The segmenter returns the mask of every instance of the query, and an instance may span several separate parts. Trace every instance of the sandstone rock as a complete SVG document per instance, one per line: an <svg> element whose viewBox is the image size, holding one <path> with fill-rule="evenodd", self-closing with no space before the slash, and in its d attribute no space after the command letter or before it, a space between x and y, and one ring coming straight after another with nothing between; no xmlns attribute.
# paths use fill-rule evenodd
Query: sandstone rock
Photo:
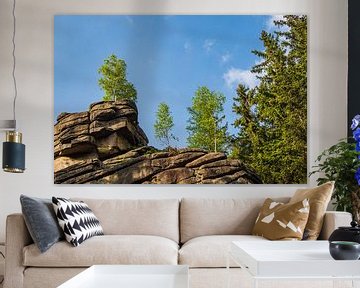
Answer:
<svg viewBox="0 0 360 288"><path fill-rule="evenodd" d="M58 136L60 143L67 143L76 138L80 136L86 135L85 136L89 135L89 126L86 124L83 125L79 125L70 127L60 132Z"/></svg>
<svg viewBox="0 0 360 288"><path fill-rule="evenodd" d="M232 174L239 171L240 169L240 167L227 166L216 166L218 167L206 168L200 168L197 172L198 177L200 177L201 181L204 181L205 179L214 178L219 178L219 176L227 175L228 174Z"/></svg>
<svg viewBox="0 0 360 288"><path fill-rule="evenodd" d="M210 168L226 166L239 167L243 167L243 165L241 161L240 160L232 159L223 159L225 160L220 160L208 163L200 166L200 169Z"/></svg>
<svg viewBox="0 0 360 288"><path fill-rule="evenodd" d="M103 161L103 163L105 167L112 166L119 164L130 159L133 159L143 155L144 154L152 150L152 147L148 146L142 146L142 147L129 151L124 154L119 155Z"/></svg>
<svg viewBox="0 0 360 288"><path fill-rule="evenodd" d="M207 153L209 152L205 150L200 148L181 148L177 150L179 154L183 153L192 152L201 152L205 154L206 153Z"/></svg>
<svg viewBox="0 0 360 288"><path fill-rule="evenodd" d="M55 183L70 184L74 183L107 184L176 184L238 184L261 183L259 177L252 171L248 169L238 160L228 159L224 153L209 152L203 149L193 148L171 149L167 151L160 151L148 145L148 139L144 132L138 124L138 112L134 102L127 100L119 101L104 101L91 104L88 112L72 113L63 113L58 116L57 122L54 126L54 161Z"/></svg>
<svg viewBox="0 0 360 288"><path fill-rule="evenodd" d="M148 180L153 175L160 170L160 168L151 166L151 160L145 160L140 162L139 162L124 168L120 170L97 181L95 183L105 184L109 183L118 184L134 184L141 183Z"/></svg>
<svg viewBox="0 0 360 288"><path fill-rule="evenodd" d="M192 179L188 182L196 181L196 179L194 176L194 171L193 169L184 167L185 168L179 168L169 169L161 172L152 177L151 183L156 184L174 184L178 183L189 184L186 179Z"/></svg>
<svg viewBox="0 0 360 288"><path fill-rule="evenodd" d="M255 172L248 169L245 169L246 173L243 178L249 179L247 180L251 183L258 184L262 184L262 180L261 179ZM243 184L238 181L239 183L237 184Z"/></svg>
<svg viewBox="0 0 360 288"><path fill-rule="evenodd" d="M55 173L55 184L62 183L66 183L66 180L83 174L89 171L92 171L97 169L100 167L101 163L99 160L95 160L91 159L90 160L86 160L80 161L69 166L63 169L56 172Z"/></svg>
<svg viewBox="0 0 360 288"><path fill-rule="evenodd" d="M123 107L129 107L133 109L137 114L138 112L137 107L134 101L133 101L129 99L121 99L123 100L111 101L101 101L90 104L89 111L93 112L93 111L105 109L117 109Z"/></svg>
<svg viewBox="0 0 360 288"><path fill-rule="evenodd" d="M162 158L166 158L174 155L174 152L156 152L151 154L149 159L155 159Z"/></svg>
<svg viewBox="0 0 360 288"><path fill-rule="evenodd" d="M176 167L185 166L187 163L192 161L204 155L204 152L185 152L177 155L166 158L158 158L151 161L152 166L159 167L162 169L171 169Z"/></svg>
<svg viewBox="0 0 360 288"><path fill-rule="evenodd" d="M116 132L118 137L123 139L122 141L128 142L135 146L142 146L147 145L148 141L147 137L142 134L142 130L136 128L130 121L125 118L117 118L110 121L95 121L91 123L89 131L91 135L98 139L104 138Z"/></svg>
<svg viewBox="0 0 360 288"><path fill-rule="evenodd" d="M108 121L112 119L119 118L126 118L131 121L137 124L137 120L138 116L136 106L132 101L128 100L121 101L115 101L117 102L109 101L104 101L92 104L90 107L90 120L93 121L97 120L104 121Z"/></svg>
<svg viewBox="0 0 360 288"><path fill-rule="evenodd" d="M56 146L54 152L55 156L63 156L81 154L87 154L96 151L95 146L95 142L93 137L88 135L82 135L78 137L71 140L70 142L66 143L61 143Z"/></svg>
<svg viewBox="0 0 360 288"><path fill-rule="evenodd" d="M90 134L98 138L107 136L117 131L125 130L127 129L128 121L126 118L116 118L109 121L100 121L96 120L91 122L89 132L90 130Z"/></svg>
<svg viewBox="0 0 360 288"><path fill-rule="evenodd" d="M98 160L98 156L96 152L92 153L84 154L82 154L78 157L61 156L54 159L54 171L55 173L61 170L68 171L64 169L71 167L75 167L73 165L80 163L86 160Z"/></svg>
<svg viewBox="0 0 360 288"><path fill-rule="evenodd" d="M217 178L209 179L205 179L201 182L204 184L228 184L230 183L235 184L234 181L238 181L240 178L242 182L241 184L246 184L250 183L248 179L244 179L243 176L246 175L246 171L239 171L232 174L227 175Z"/></svg>
<svg viewBox="0 0 360 288"><path fill-rule="evenodd" d="M62 117L58 121L55 125L54 128L54 134L57 135L61 132L71 127L81 125L88 124L90 123L89 118L89 113L87 112L82 112L78 113L68 113Z"/></svg>
<svg viewBox="0 0 360 288"><path fill-rule="evenodd" d="M114 156L127 151L131 149L132 145L132 144L128 142L126 138L122 137L118 137L117 133L115 132L103 138L98 138L96 141L96 145L99 156L102 159L106 159L112 156Z"/></svg>
<svg viewBox="0 0 360 288"><path fill-rule="evenodd" d="M219 160L226 159L226 157L225 153L217 152L218 153L212 152L207 154L206 154L199 158L187 164L186 163L186 167L198 167L205 164Z"/></svg>
<svg viewBox="0 0 360 288"><path fill-rule="evenodd" d="M104 179L109 175L113 174L120 170L132 165L135 163L141 162L143 159L140 157L133 159L127 159L129 160L123 162L116 165L108 165L108 167L104 167L100 169L95 169L92 171L67 180L62 183L67 184L72 184L76 183L81 184L85 183L94 184L106 184L106 182L102 181Z"/></svg>

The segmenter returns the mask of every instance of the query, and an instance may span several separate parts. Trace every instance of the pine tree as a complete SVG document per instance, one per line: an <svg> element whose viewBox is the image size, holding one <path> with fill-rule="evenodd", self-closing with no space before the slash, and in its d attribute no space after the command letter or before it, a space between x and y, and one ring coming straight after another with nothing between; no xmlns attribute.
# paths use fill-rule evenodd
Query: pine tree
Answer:
<svg viewBox="0 0 360 288"><path fill-rule="evenodd" d="M108 58L104 60L104 64L99 68L98 73L102 75L102 76L98 81L99 86L102 88L105 93L102 100L109 101L115 101L121 99L128 99L132 100L136 102L137 97L137 93L133 84L127 81L126 76L126 71L127 65L123 59L119 59L116 55L112 54Z"/></svg>
<svg viewBox="0 0 360 288"><path fill-rule="evenodd" d="M264 183L307 183L307 177L307 35L307 20L306 16L287 15L283 20L274 21L278 28L274 33L262 32L261 39L264 45L264 51L253 51L253 53L261 58L261 63L253 67L252 72L257 74L260 81L259 85L253 89L248 89L242 85L238 87L233 109L239 116L233 125L240 130L236 138L236 143L233 154L244 161L260 175Z"/></svg>
<svg viewBox="0 0 360 288"><path fill-rule="evenodd" d="M156 121L154 125L155 135L155 136L166 148L170 148L171 146L171 141L173 140L178 141L178 139L173 135L171 131L174 125L173 118L171 114L169 106L165 103L163 102L159 104L158 109L156 115Z"/></svg>
<svg viewBox="0 0 360 288"><path fill-rule="evenodd" d="M225 101L225 96L222 94L214 91L210 91L207 87L203 86L197 89L192 99L192 106L187 108L190 115L188 121L188 125L186 128L189 134L187 140L189 147L200 148L210 151L226 151L228 145L227 128L227 123L223 124L225 117L223 110L223 105Z"/></svg>

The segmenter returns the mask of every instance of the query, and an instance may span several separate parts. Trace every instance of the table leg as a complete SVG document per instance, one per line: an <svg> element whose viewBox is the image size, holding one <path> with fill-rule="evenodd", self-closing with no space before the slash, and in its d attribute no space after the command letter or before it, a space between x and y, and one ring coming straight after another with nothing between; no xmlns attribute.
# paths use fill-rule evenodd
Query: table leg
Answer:
<svg viewBox="0 0 360 288"><path fill-rule="evenodd" d="M230 252L228 251L226 259L226 263L227 275L227 282L226 287L229 288L230 288L230 261L229 256L230 258Z"/></svg>
<svg viewBox="0 0 360 288"><path fill-rule="evenodd" d="M258 283L258 279L254 278L253 279L253 288L258 288L259 287Z"/></svg>

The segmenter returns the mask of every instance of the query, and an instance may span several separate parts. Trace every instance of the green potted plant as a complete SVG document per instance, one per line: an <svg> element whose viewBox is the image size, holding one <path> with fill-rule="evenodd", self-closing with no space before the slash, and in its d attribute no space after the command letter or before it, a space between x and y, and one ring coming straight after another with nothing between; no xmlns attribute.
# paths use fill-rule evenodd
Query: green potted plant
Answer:
<svg viewBox="0 0 360 288"><path fill-rule="evenodd" d="M337 211L347 211L352 213L354 219L359 223L360 201L360 115L356 115L352 122L351 128L353 131L353 137L356 142L346 141L351 139L341 139L338 143L323 151L316 159L317 165L313 166L314 170L309 174L311 175L319 172L320 175L317 181L319 185L329 181L335 181L334 192L332 196L333 202Z"/></svg>

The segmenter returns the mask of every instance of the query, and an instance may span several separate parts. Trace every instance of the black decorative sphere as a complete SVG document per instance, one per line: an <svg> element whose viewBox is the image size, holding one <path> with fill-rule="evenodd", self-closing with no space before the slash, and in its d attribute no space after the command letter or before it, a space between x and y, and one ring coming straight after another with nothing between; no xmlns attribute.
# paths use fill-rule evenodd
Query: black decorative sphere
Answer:
<svg viewBox="0 0 360 288"><path fill-rule="evenodd" d="M332 257L336 260L358 260L360 256L360 244L356 242L340 241L332 241L329 246L329 250Z"/></svg>
<svg viewBox="0 0 360 288"><path fill-rule="evenodd" d="M357 221L353 220L353 222L352 220L350 224L351 226L352 227L357 227L358 225Z"/></svg>

